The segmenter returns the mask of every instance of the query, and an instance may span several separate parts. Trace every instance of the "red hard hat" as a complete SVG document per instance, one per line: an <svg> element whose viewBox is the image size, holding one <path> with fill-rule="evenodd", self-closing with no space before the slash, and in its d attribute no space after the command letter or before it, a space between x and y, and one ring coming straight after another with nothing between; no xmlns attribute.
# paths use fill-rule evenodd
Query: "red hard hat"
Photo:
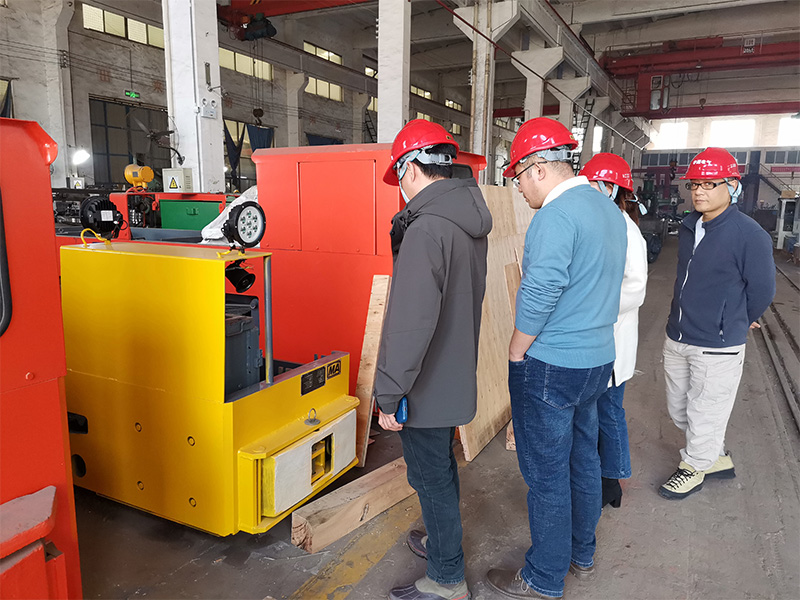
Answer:
<svg viewBox="0 0 800 600"><path fill-rule="evenodd" d="M578 144L571 132L560 122L546 117L540 117L526 121L518 130L511 146L510 155L510 164L504 172L504 177L511 177L515 176L514 168L519 161L537 151L566 146L574 150Z"/></svg>
<svg viewBox="0 0 800 600"><path fill-rule="evenodd" d="M453 136L440 125L423 119L415 119L408 122L397 135L392 146L390 162L383 179L386 184L398 186L399 182L394 167L398 160L411 151L441 144L452 144L458 152L459 147Z"/></svg>
<svg viewBox="0 0 800 600"><path fill-rule="evenodd" d="M696 155L690 164L685 174L681 179L703 179L732 178L741 179L741 176L736 159L726 150L721 148L710 147Z"/></svg>
<svg viewBox="0 0 800 600"><path fill-rule="evenodd" d="M633 191L633 187L631 171L629 164L622 158L612 153L598 153L591 158L581 170L579 174L585 176L591 181L609 182L627 190Z"/></svg>

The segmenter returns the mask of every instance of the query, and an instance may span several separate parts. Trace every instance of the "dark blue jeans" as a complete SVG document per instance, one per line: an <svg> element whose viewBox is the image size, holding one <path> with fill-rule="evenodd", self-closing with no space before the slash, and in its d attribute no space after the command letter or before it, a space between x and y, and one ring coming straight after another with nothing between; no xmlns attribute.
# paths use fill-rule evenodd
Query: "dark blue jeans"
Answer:
<svg viewBox="0 0 800 600"><path fill-rule="evenodd" d="M612 386L606 389L597 402L597 406L599 425L599 442L598 446L601 464L601 474L603 478L616 479L630 478L631 474L631 469L628 432L623 401L625 381L618 386Z"/></svg>
<svg viewBox="0 0 800 600"><path fill-rule="evenodd" d="M460 493L457 465L452 446L456 428L416 428L405 426L399 433L402 442L404 458L406 462L408 482L418 494L422 511L422 515L428 537L426 546L428 555L426 576L440 584L455 584L464 580L464 557L462 547L462 526L459 507Z"/></svg>
<svg viewBox="0 0 800 600"><path fill-rule="evenodd" d="M522 576L528 585L539 593L550 596L561 596L570 561L584 567L592 566L596 542L595 531L601 512L601 480L598 447L597 399L605 390L609 380L613 363L589 369L570 369L547 364L526 355L524 361L509 363L509 384L518 460L523 477L529 487L528 504L532 546L526 553Z"/></svg>

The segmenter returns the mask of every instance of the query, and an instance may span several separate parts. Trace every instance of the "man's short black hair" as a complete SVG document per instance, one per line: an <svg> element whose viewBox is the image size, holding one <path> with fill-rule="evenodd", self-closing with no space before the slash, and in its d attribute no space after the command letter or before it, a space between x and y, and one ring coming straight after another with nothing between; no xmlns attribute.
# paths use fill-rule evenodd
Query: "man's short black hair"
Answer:
<svg viewBox="0 0 800 600"><path fill-rule="evenodd" d="M425 176L431 179L438 179L442 178L449 179L453 177L453 170L452 165L447 165L425 164L415 159L413 162L417 165ZM431 154L446 154L452 156L455 161L457 154L457 149L455 145L451 144L438 144L425 151Z"/></svg>

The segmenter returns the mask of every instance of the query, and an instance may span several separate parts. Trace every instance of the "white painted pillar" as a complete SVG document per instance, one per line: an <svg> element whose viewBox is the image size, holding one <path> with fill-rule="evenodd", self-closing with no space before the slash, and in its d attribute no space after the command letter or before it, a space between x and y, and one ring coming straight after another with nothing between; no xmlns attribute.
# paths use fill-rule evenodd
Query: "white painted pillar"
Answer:
<svg viewBox="0 0 800 600"><path fill-rule="evenodd" d="M51 183L52 187L66 187L68 175L78 175L78 168L83 174L90 165L86 164L76 167L72 164L72 155L75 149L74 122L70 89L70 71L66 55L69 51L67 29L74 12L74 3L66 0L45 0L41 3L42 17L42 37L40 41L44 47L58 50L60 56L58 60L44 60L42 66L44 73L44 96L39 99L47 114L47 120L42 122L47 133L58 145L58 155L52 166ZM90 152L92 148L84 148Z"/></svg>
<svg viewBox="0 0 800 600"><path fill-rule="evenodd" d="M220 77L216 3L196 0L162 0L162 8L165 38L165 53L168 111L175 124L180 140L179 152L185 157L184 165L179 165L173 156L173 167L192 168L196 188L203 192L223 192L225 188Z"/></svg>
<svg viewBox="0 0 800 600"><path fill-rule="evenodd" d="M391 143L408 120L410 83L411 4L409 0L378 0L378 118L377 137L379 143Z"/></svg>
<svg viewBox="0 0 800 600"><path fill-rule="evenodd" d="M352 111L353 116L352 135L352 144L358 144L363 143L363 134L365 114L366 108L370 101L370 94L354 92L353 95Z"/></svg>
<svg viewBox="0 0 800 600"><path fill-rule="evenodd" d="M455 23L473 42L471 119L470 128L470 152L485 156L489 165L493 165L493 128L494 124L493 111L495 69L494 48L489 41L459 19L454 18ZM494 41L499 40L519 18L519 8L517 3L510 0L495 2L488 0L476 0L474 6L466 8L457 8L455 12L476 29ZM493 178L483 171L478 178L482 184Z"/></svg>
<svg viewBox="0 0 800 600"><path fill-rule="evenodd" d="M588 76L565 79L551 80L551 83L559 89L564 94L551 90L551 92L559 101L560 108L558 120L571 130L573 123L573 102L588 90L591 86L591 78Z"/></svg>
<svg viewBox="0 0 800 600"><path fill-rule="evenodd" d="M544 48L513 52L512 56L534 71L534 73L515 62L511 63L526 77L526 91L524 107L524 116L525 120L542 116L544 99L545 83L542 78L546 78L563 60L563 46L554 48Z"/></svg>
<svg viewBox="0 0 800 600"><path fill-rule="evenodd" d="M594 133L594 129L597 124L595 117L591 117L588 123L586 132L585 132L581 154L581 165L585 165L588 160L593 156ZM598 116L608 108L610 100L608 97L599 97L595 99L594 105L591 111L593 115Z"/></svg>
<svg viewBox="0 0 800 600"><path fill-rule="evenodd" d="M301 121L299 114L301 103L300 98L304 91L307 84L307 78L304 73L286 72L286 114L285 137L286 147L297 147L301 146L301 136L302 132Z"/></svg>
<svg viewBox="0 0 800 600"><path fill-rule="evenodd" d="M622 151L622 138L616 133L610 131L610 140L608 152L620 155ZM613 111L611 117L611 126L618 131L625 118L617 111Z"/></svg>

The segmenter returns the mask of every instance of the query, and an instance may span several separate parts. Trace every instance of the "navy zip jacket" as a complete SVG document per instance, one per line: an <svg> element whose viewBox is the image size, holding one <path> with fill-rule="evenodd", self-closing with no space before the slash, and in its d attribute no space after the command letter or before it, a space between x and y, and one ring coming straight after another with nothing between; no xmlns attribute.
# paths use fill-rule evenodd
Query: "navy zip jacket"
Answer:
<svg viewBox="0 0 800 600"><path fill-rule="evenodd" d="M696 346L718 348L745 344L750 324L758 319L768 307L775 294L775 266L770 235L751 218L739 212L736 205L732 203L722 214L704 224L705 236L694 249L695 225L702 215L695 211L685 217L680 228L677 274L670 314L667 325L667 334L672 340Z"/></svg>

